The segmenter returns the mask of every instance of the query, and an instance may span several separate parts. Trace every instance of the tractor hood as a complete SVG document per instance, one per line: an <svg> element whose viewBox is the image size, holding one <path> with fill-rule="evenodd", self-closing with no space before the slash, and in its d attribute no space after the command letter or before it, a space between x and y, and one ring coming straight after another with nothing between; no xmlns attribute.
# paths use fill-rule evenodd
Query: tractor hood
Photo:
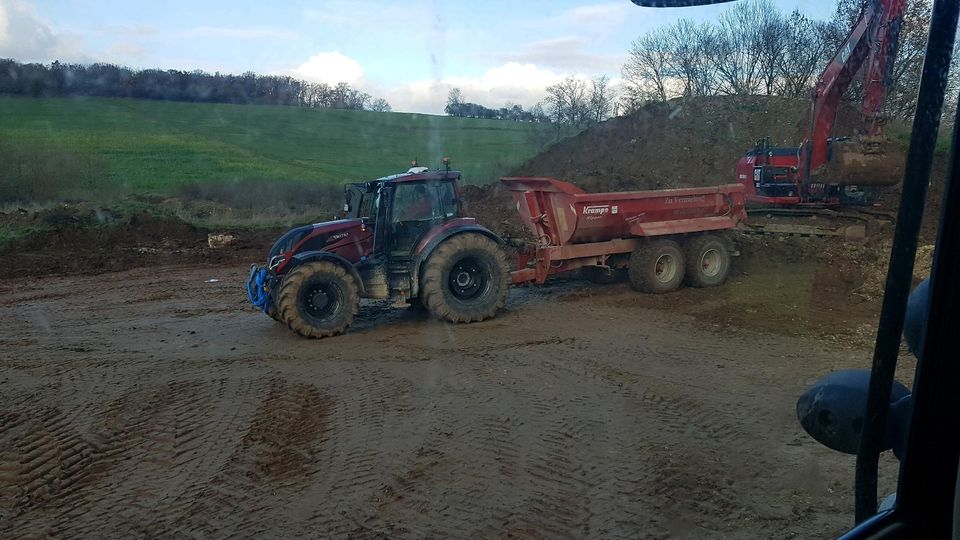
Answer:
<svg viewBox="0 0 960 540"><path fill-rule="evenodd" d="M352 230L361 228L362 219L343 219L298 227L290 230L280 237L271 248L267 258L268 262L275 256L289 252L302 243L298 251L311 250L323 250L328 243L332 244L336 243L337 238L330 238L340 234L345 234Z"/></svg>

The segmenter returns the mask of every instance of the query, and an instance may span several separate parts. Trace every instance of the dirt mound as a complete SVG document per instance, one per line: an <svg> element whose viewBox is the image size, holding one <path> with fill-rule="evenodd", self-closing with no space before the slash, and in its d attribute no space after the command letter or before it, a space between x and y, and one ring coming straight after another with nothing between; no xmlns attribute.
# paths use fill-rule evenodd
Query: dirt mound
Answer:
<svg viewBox="0 0 960 540"><path fill-rule="evenodd" d="M242 240L230 249L214 250L207 247L207 231L195 227L175 217L161 217L146 213L119 218L105 211L71 207L65 207L28 215L6 216L7 221L14 220L21 226L45 224L53 229L41 229L5 246L0 253L0 266L4 278L20 275L87 274L129 269L134 267L173 263L198 262L221 263L262 259L266 249L281 231L274 229L258 231L242 231L236 235Z"/></svg>
<svg viewBox="0 0 960 540"><path fill-rule="evenodd" d="M461 187L461 191L465 204L467 215L477 218L480 223L500 235L506 237L522 237L529 234L521 221L510 193L501 183L497 183L483 186L466 185Z"/></svg>
<svg viewBox="0 0 960 540"><path fill-rule="evenodd" d="M521 165L514 174L552 176L570 181L589 191L629 190L703 186L735 182L734 169L738 158L760 138L769 136L774 145L795 146L802 140L809 104L808 100L766 96L719 96L687 99L649 105L628 116L614 118L558 143ZM858 114L851 108L843 108L838 119L838 132L852 132L858 121Z"/></svg>

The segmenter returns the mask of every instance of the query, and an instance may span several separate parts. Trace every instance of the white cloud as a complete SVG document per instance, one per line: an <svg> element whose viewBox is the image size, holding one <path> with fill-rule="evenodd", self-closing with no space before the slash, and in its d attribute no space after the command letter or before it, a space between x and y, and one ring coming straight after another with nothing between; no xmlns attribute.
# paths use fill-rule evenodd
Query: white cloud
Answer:
<svg viewBox="0 0 960 540"><path fill-rule="evenodd" d="M579 35L587 35L595 37L601 35L608 34L616 28L623 25L637 8L629 2L625 0L624 1L599 4L578 6L561 12L555 15L527 21L527 25L533 28L546 29Z"/></svg>
<svg viewBox="0 0 960 540"><path fill-rule="evenodd" d="M589 45L587 40L581 37L557 37L526 44L519 47L517 52L504 53L500 56L502 60L523 63L528 63L557 69L564 72L599 73L611 73L618 72L625 59L625 54L599 54L588 51Z"/></svg>
<svg viewBox="0 0 960 540"><path fill-rule="evenodd" d="M542 68L532 64L523 64L515 62L510 62L491 68L478 77L451 77L435 80L420 80L404 85L386 90L382 95L388 100L396 111L422 112L439 114L443 112L449 90L456 87L461 89L465 100L493 108L502 106L509 101L528 107L533 105L544 97L546 87L555 84L564 78L565 74Z"/></svg>
<svg viewBox="0 0 960 540"><path fill-rule="evenodd" d="M355 85L363 79L364 71L362 67L357 61L342 54L338 51L324 52L313 55L305 62L293 70L293 75L312 82L322 82L330 84L335 84L339 82L346 82Z"/></svg>
<svg viewBox="0 0 960 540"><path fill-rule="evenodd" d="M12 58L22 61L31 61L48 62L53 60L80 61L89 60L82 52L83 48L77 40L55 33L47 23L37 16L31 5L26 0L0 0L0 57Z"/></svg>

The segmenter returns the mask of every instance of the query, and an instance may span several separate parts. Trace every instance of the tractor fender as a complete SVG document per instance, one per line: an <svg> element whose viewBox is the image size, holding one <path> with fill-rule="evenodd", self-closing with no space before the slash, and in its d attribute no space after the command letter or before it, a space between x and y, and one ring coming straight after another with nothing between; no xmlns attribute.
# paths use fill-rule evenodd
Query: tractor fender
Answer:
<svg viewBox="0 0 960 540"><path fill-rule="evenodd" d="M432 237L427 240L415 254L411 262L411 285L410 298L416 298L419 294L419 277L425 263L440 244L450 238L457 235L467 233L477 233L494 240L497 244L502 246L504 243L500 237L485 227L474 223L472 224L462 224L441 230Z"/></svg>
<svg viewBox="0 0 960 540"><path fill-rule="evenodd" d="M358 285L358 289L361 295L365 293L363 281L355 265L343 257L335 253L324 251L306 251L294 254L291 259L288 270L294 267L307 262L322 261L326 260L337 263L350 273L353 277Z"/></svg>

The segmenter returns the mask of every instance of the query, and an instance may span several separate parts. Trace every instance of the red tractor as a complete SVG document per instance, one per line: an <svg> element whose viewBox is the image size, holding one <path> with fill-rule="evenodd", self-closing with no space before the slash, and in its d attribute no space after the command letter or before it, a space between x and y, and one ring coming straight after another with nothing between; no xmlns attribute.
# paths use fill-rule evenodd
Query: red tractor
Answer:
<svg viewBox="0 0 960 540"><path fill-rule="evenodd" d="M254 305L301 336L319 338L343 333L357 314L360 298L394 299L401 305L423 306L437 318L452 322L474 322L493 317L505 304L511 279L501 239L471 218L465 217L458 187L461 174L451 169L446 158L444 171L413 166L408 172L346 186L345 218L291 229L270 248L266 266L252 266L247 285L248 296Z"/></svg>

